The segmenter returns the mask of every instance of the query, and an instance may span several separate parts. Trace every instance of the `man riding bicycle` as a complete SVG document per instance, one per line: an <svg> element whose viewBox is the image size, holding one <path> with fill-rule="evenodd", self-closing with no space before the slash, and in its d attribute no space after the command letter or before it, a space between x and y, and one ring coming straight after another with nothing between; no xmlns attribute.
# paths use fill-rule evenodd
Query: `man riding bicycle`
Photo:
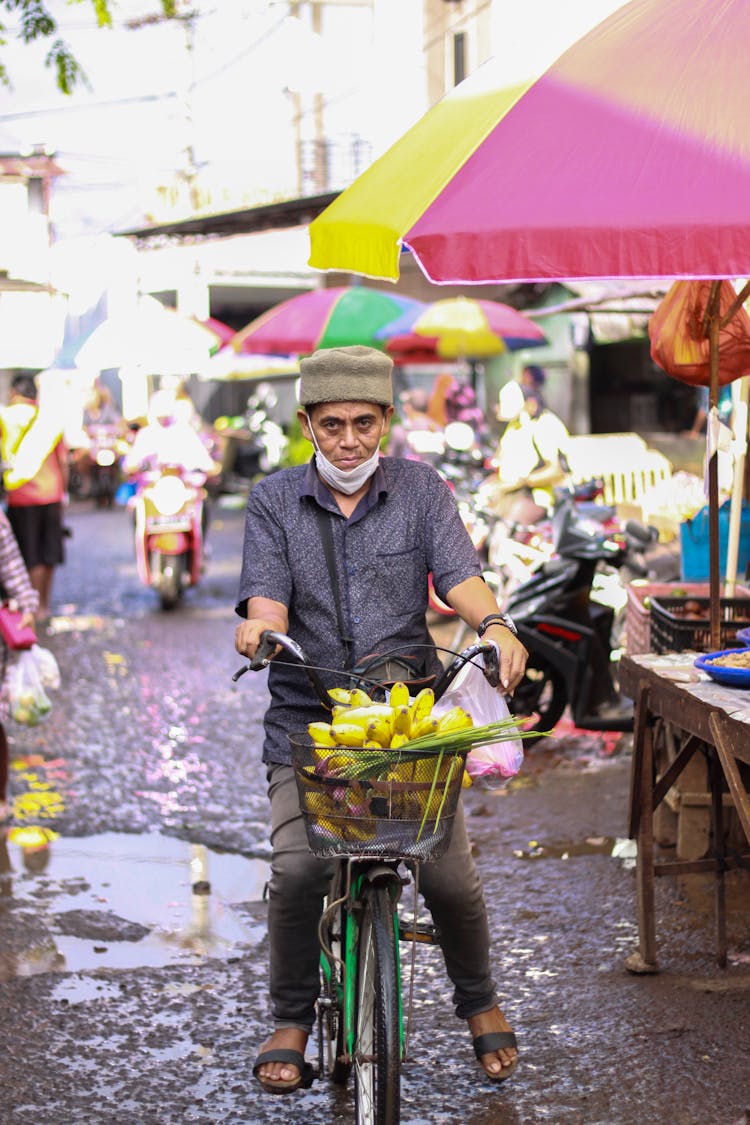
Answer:
<svg viewBox="0 0 750 1125"><path fill-rule="evenodd" d="M266 629L292 636L315 666L325 669L353 668L366 657L402 646L423 658L422 676L440 671L440 662L426 625L428 573L440 595L470 627L500 647L501 690L511 693L522 678L528 654L504 619L493 595L480 576L480 564L447 485L431 467L420 462L379 456L393 411L392 360L377 350L357 346L319 351L301 362L299 423L316 452L310 464L279 471L259 482L249 495L237 613L246 620L236 627L236 651L252 658ZM310 1084L312 1075L303 1053L313 1025L319 983L317 927L334 860L318 858L308 849L287 736L326 716L305 677L297 669L272 661L269 670L270 703L265 716L264 758L270 799L272 856L269 895L270 989L275 1030L261 1049L253 1070L266 1091L283 1094ZM420 888L438 930L458 1016L467 1020L477 1056L489 1078L502 1082L516 1068L516 1041L499 1007L490 970L489 933L482 889L460 805L446 855L420 867ZM341 682L340 675L322 672L327 688ZM333 576L326 558L326 537L332 548Z"/></svg>

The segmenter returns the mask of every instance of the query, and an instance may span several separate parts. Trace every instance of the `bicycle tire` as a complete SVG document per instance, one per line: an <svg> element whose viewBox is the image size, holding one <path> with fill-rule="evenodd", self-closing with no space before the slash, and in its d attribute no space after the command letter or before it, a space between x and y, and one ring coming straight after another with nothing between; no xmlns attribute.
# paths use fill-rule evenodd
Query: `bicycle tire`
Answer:
<svg viewBox="0 0 750 1125"><path fill-rule="evenodd" d="M358 1125L397 1125L400 1119L400 1082L401 1064L399 987L393 901L387 887L370 885L365 890L359 934L356 1027L354 1058L355 1119Z"/></svg>

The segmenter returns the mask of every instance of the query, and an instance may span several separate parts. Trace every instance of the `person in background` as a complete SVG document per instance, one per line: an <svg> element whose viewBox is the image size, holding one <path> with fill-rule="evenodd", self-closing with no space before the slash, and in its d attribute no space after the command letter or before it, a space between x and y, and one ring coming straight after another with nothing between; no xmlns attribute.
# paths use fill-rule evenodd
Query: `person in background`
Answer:
<svg viewBox="0 0 750 1125"><path fill-rule="evenodd" d="M99 380L96 379L83 411L83 426L87 429L92 426L111 426L122 427L123 421L116 407L110 389Z"/></svg>
<svg viewBox="0 0 750 1125"><path fill-rule="evenodd" d="M92 441L97 431L106 430L116 434L117 438L125 436L126 428L122 417L115 406L111 390L97 379L92 387L82 413L80 437L74 448L70 448L71 478L70 485L71 493L80 497L90 496L92 476ZM70 438L68 444L72 444Z"/></svg>
<svg viewBox="0 0 750 1125"><path fill-rule="evenodd" d="M64 537L63 514L67 499L68 477L67 447L62 434L63 419L55 408L39 409L35 379L31 375L21 374L13 378L9 405L0 411L0 437L8 518L33 585L39 596L38 616L41 622L48 621L54 568L64 563Z"/></svg>
<svg viewBox="0 0 750 1125"><path fill-rule="evenodd" d="M22 612L21 626L33 627L35 623L35 614L39 605L39 593L32 585L31 580L8 519L0 507L0 586L2 590L2 599ZM8 800L9 747L6 731L9 707L9 686L11 659L7 646L0 639L0 825L11 818L11 810Z"/></svg>
<svg viewBox="0 0 750 1125"><path fill-rule="evenodd" d="M508 520L526 525L533 524L550 513L554 502L554 488L565 480L569 470L567 457L568 431L561 419L546 407L541 391L512 380L501 388L497 411L498 420L507 422L492 463L498 468L498 502L496 510Z"/></svg>
<svg viewBox="0 0 750 1125"><path fill-rule="evenodd" d="M185 380L181 380L174 391L174 413L177 421L188 423L194 430L200 434L204 427L203 420L194 403Z"/></svg>
<svg viewBox="0 0 750 1125"><path fill-rule="evenodd" d="M126 474L133 474L147 468L153 469L168 466L178 466L186 471L200 471L211 477L217 474L221 467L213 458L192 423L184 399L179 399L171 390L160 390L153 394L149 403L147 424L138 430L134 440L124 459L123 469Z"/></svg>
<svg viewBox="0 0 750 1125"><path fill-rule="evenodd" d="M521 373L519 380L522 387L541 392L546 381L546 375L543 369L537 365L525 365Z"/></svg>
<svg viewBox="0 0 750 1125"><path fill-rule="evenodd" d="M412 460L379 456L393 413L392 360L375 349L356 346L320 350L300 362L299 421L315 452L312 462L270 474L252 489L247 506L242 571L236 611L243 619L234 636L237 652L252 658L266 629L293 636L317 667L344 668L350 644L351 667L368 654L410 645L424 655L424 675L438 673L441 664L426 626L428 571L442 595L469 627L499 646L503 692L512 692L522 678L528 654L481 576L480 563L448 486L431 466ZM264 758L271 810L272 857L269 890L270 988L275 1026L252 1070L266 1091L283 1095L310 1084L312 1076L303 1054L314 1020L319 984L318 924L332 865L309 850L287 735L326 715L303 677L272 659L269 670L270 704L265 717ZM438 928L447 971L453 983L456 1015L468 1021L475 1053L487 1078L503 1082L517 1067L516 1039L499 1007L491 974L489 930L482 888L460 805L447 854L423 865L419 884ZM317 512L329 522L340 585L333 593ZM345 607L347 640L339 634L337 600Z"/></svg>

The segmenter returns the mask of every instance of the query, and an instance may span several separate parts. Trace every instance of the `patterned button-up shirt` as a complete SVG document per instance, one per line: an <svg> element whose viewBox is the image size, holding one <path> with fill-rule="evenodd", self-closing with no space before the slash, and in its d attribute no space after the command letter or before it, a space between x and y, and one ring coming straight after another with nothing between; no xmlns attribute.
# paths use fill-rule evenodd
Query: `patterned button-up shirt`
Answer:
<svg viewBox="0 0 750 1125"><path fill-rule="evenodd" d="M289 608L289 634L302 648L311 663L328 670L320 675L326 687L345 682L337 671L345 666L346 650L339 633L337 613L315 508L329 511L335 554L340 605L346 630L352 641L352 663L370 654L405 646L417 655L425 654L425 671L434 672L441 668L426 625L429 572L442 599L457 584L480 573L480 563L448 486L430 465L382 457L369 489L347 520L311 464L273 473L253 487L247 506L242 570L236 611L246 617L248 598L259 597L275 600ZM288 733L305 730L309 722L326 716L303 671L272 662L268 673L271 702L265 717L264 761L289 763Z"/></svg>

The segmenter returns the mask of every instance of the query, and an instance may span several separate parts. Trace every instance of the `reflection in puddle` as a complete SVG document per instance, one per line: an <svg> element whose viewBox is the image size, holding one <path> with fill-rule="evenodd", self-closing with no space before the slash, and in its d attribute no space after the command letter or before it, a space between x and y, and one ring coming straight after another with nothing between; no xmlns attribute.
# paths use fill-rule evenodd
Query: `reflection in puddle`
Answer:
<svg viewBox="0 0 750 1125"><path fill-rule="evenodd" d="M39 972L53 967L75 973L97 968L124 969L186 963L205 957L227 957L260 940L265 928L250 921L237 905L261 901L269 867L265 861L216 852L206 847L155 834L137 835L107 833L89 837L56 839L48 843L46 867L40 872L29 871L21 845L9 837L6 844L4 892L25 908L33 904L34 916L45 927L58 956L56 965L45 964ZM23 954L19 949L16 961L19 975Z"/></svg>
<svg viewBox="0 0 750 1125"><path fill-rule="evenodd" d="M605 836L590 836L581 841L567 841L556 843L544 843L534 840L529 841L528 849L514 849L513 855L518 859L530 860L551 858L556 859L566 859L577 856L601 854L627 860L634 860L636 856L636 842L628 839Z"/></svg>
<svg viewBox="0 0 750 1125"><path fill-rule="evenodd" d="M50 635L72 632L87 632L91 631L102 632L107 627L115 626L122 627L125 623L122 619L105 619L97 615L79 615L74 612L75 607L65 606L61 615L52 617L48 625L48 631ZM72 611L66 613L66 609Z"/></svg>

